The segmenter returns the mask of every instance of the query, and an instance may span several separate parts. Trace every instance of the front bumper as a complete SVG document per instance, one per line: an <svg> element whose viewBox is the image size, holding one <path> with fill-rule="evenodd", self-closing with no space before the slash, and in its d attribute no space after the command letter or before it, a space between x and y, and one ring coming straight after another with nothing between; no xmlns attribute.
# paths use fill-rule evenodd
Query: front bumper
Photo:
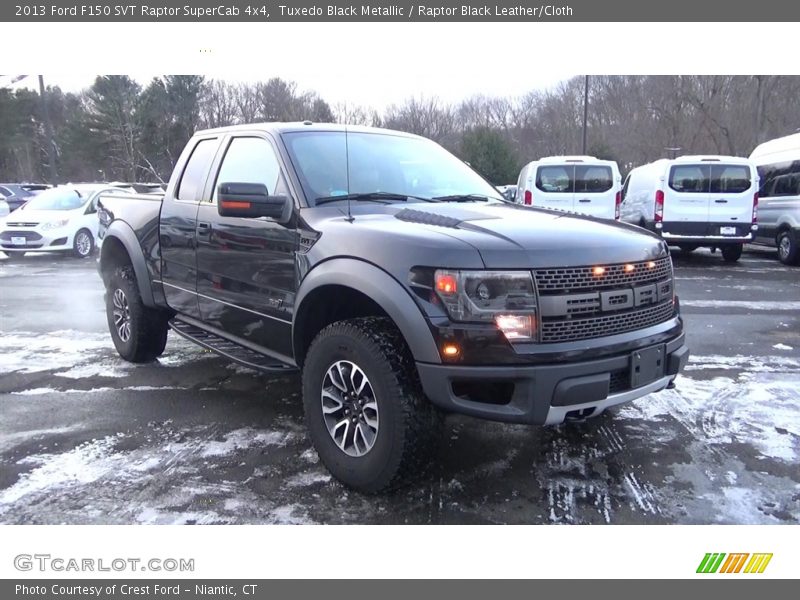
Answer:
<svg viewBox="0 0 800 600"><path fill-rule="evenodd" d="M667 387L686 364L689 352L685 342L685 334L681 334L663 344L665 362L662 373L658 377L638 386L631 383L632 353L624 353L604 358L548 365L470 366L416 363L424 392L432 403L445 410L491 420L515 423L538 424L557 424L569 420L597 416L609 407L634 400Z"/></svg>
<svg viewBox="0 0 800 600"><path fill-rule="evenodd" d="M44 230L40 228L8 228L0 233L0 250L7 252L20 251L24 252L41 251L53 251L72 250L74 231L70 228L63 228ZM25 244L13 244L15 238L25 238Z"/></svg>

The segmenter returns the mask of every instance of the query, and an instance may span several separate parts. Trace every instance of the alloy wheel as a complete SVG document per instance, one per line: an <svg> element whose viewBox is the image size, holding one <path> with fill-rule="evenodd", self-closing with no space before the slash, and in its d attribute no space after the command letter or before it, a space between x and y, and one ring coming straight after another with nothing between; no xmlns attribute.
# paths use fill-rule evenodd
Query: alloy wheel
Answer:
<svg viewBox="0 0 800 600"><path fill-rule="evenodd" d="M113 309L112 313L116 330L119 337L122 342L126 342L130 339L131 333L131 320L130 309L126 295L121 289L116 289L113 294L112 303L113 301Z"/></svg>
<svg viewBox="0 0 800 600"><path fill-rule="evenodd" d="M323 418L333 441L348 456L359 457L368 453L373 447L377 438L379 423L378 406L373 387L363 370L353 362L341 359L330 366L323 380L321 398Z"/></svg>

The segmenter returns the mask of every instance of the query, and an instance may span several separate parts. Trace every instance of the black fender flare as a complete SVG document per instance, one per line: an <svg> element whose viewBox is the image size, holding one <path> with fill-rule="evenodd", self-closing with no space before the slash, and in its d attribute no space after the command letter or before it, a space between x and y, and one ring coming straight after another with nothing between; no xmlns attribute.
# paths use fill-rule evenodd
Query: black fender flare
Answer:
<svg viewBox="0 0 800 600"><path fill-rule="evenodd" d="M106 250L108 240L113 238L120 242L127 252L135 274L137 285L143 302L147 307L157 308L147 265L140 243L133 230L128 224L122 221L115 221L110 224L103 237L100 255L100 264L101 274L105 269L103 260L108 260Z"/></svg>
<svg viewBox="0 0 800 600"><path fill-rule="evenodd" d="M365 294L380 306L394 322L405 339L415 360L420 362L441 363L441 359L438 349L426 320L421 310L404 287L386 272L372 264L361 260L349 258L337 258L325 261L311 270L302 281L295 300L295 317L300 313L304 301L310 293L324 285L336 285L348 287ZM296 323L296 317L292 327L294 354L298 355Z"/></svg>

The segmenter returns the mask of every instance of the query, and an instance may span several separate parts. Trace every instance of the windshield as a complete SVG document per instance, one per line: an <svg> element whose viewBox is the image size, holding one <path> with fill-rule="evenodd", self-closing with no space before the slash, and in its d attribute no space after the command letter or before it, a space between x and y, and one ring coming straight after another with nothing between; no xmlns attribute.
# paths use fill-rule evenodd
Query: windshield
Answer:
<svg viewBox="0 0 800 600"><path fill-rule="evenodd" d="M54 188L42 192L32 197L25 206L25 210L61 210L66 211L80 208L87 200L86 196L80 196L76 190L67 188Z"/></svg>
<svg viewBox="0 0 800 600"><path fill-rule="evenodd" d="M422 198L476 195L502 201L497 191L463 162L432 141L390 134L309 131L284 134L284 138L292 161L296 168L306 196L313 207L316 199L356 194L387 193Z"/></svg>

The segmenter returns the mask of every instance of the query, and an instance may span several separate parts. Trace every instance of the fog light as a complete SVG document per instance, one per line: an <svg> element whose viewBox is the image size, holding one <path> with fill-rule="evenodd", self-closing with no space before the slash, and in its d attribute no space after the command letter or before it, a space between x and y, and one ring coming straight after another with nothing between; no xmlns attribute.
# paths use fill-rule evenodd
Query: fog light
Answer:
<svg viewBox="0 0 800 600"><path fill-rule="evenodd" d="M633 272L635 270L635 266L632 264L626 264L624 267L624 271L627 273Z"/></svg>
<svg viewBox="0 0 800 600"><path fill-rule="evenodd" d="M531 315L498 315L495 319L496 325L504 334L509 341L529 339L533 338L533 321Z"/></svg>
<svg viewBox="0 0 800 600"><path fill-rule="evenodd" d="M598 277L603 275L603 273L604 275L606 270L604 267L598 266L593 268L593 275Z"/></svg>
<svg viewBox="0 0 800 600"><path fill-rule="evenodd" d="M454 344L448 343L443 346L442 351L443 355L450 358L453 358L459 355L460 351L459 347Z"/></svg>

